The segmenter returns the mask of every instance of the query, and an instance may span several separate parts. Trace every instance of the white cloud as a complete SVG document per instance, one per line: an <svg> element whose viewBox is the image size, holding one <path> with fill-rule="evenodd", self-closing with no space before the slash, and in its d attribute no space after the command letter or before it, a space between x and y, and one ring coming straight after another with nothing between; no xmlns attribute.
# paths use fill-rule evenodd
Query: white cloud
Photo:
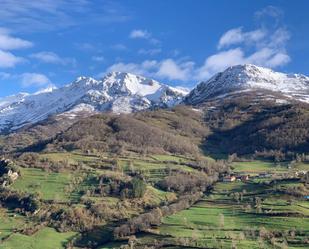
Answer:
<svg viewBox="0 0 309 249"><path fill-rule="evenodd" d="M32 54L32 55L29 56L32 58L34 58L42 62L51 64L55 64L66 65L70 64L74 66L76 64L76 60L72 58L61 58L60 56L53 52L47 51L43 51L41 52Z"/></svg>
<svg viewBox="0 0 309 249"><path fill-rule="evenodd" d="M284 52L278 52L269 48L262 48L262 49L254 53L247 58L246 59L247 63L251 63L253 64L260 65L273 68L274 67L280 66L286 64L290 61L290 57Z"/></svg>
<svg viewBox="0 0 309 249"><path fill-rule="evenodd" d="M255 12L254 16L257 22L260 26L265 27L278 27L282 21L284 14L284 12L279 8L275 6L273 6L269 5L271 6L266 6L266 7L260 10Z"/></svg>
<svg viewBox="0 0 309 249"><path fill-rule="evenodd" d="M26 61L21 57L18 57L13 54L12 53L0 50L0 67L4 68L8 68L15 67L16 64Z"/></svg>
<svg viewBox="0 0 309 249"><path fill-rule="evenodd" d="M266 46L262 47L251 53L246 53L242 47L235 48L221 51L206 58L204 62L201 66L196 66L196 63L190 60L174 60L170 58L159 61L153 60L151 61L147 60L141 63L127 63L119 62L109 67L105 72L114 71L121 71L134 73L151 77L156 77L162 79L185 81L202 80L206 80L214 74L227 68L227 67L239 64L244 64L248 63L273 68L287 64L291 60L285 49L277 46L278 42L273 40Z"/></svg>
<svg viewBox="0 0 309 249"><path fill-rule="evenodd" d="M290 56L288 54L279 52L280 53L273 54L269 60L267 65L272 68L273 68L284 65L290 62L291 60Z"/></svg>
<svg viewBox="0 0 309 249"><path fill-rule="evenodd" d="M206 78L217 72L225 69L226 67L239 64L249 63L267 67L276 68L285 65L290 62L291 58L287 52L286 46L290 38L290 33L286 28L277 26L278 20L282 15L281 10L270 5L268 8L256 13L260 20L266 16L272 19L267 21L276 23L273 25L263 25L256 29L246 32L240 27L229 30L222 35L218 43L219 52L208 57L202 66L196 70L198 72L196 78L201 79ZM234 49L233 46L237 46Z"/></svg>
<svg viewBox="0 0 309 249"><path fill-rule="evenodd" d="M219 41L218 48L219 49L225 46L233 44L242 42L244 38L243 37L242 31L241 28L235 28L237 29L232 29L223 34L220 39Z"/></svg>
<svg viewBox="0 0 309 249"><path fill-rule="evenodd" d="M176 60L169 58L163 59L159 61L145 61L141 63L127 63L119 62L109 67L106 71L125 71L163 79L185 81L206 80L214 74L225 69L230 66L249 63L272 68L280 67L287 64L291 59L286 49L290 36L290 32L283 26L278 26L278 20L282 14L278 8L270 7L257 14L260 18L266 15L275 20L276 24L272 26L261 25L252 30L244 31L242 27L233 28L224 33L220 38L217 45L219 51L205 58L204 63L200 65L188 59ZM134 38L141 38L151 40L151 34L144 30L134 30L129 37ZM151 50L140 49L138 53L151 55Z"/></svg>
<svg viewBox="0 0 309 249"><path fill-rule="evenodd" d="M21 38L14 37L10 35L8 30L4 29L0 29L0 49L5 50L10 50L26 48L33 46L33 43L29 41L21 39Z"/></svg>
<svg viewBox="0 0 309 249"><path fill-rule="evenodd" d="M136 30L132 30L129 36L130 38L134 39L138 38L143 39L148 39L152 36L151 35L147 30L135 29Z"/></svg>
<svg viewBox="0 0 309 249"><path fill-rule="evenodd" d="M48 77L43 74L37 73L22 73L24 74L20 75L21 81L22 86L25 87L35 86L36 87L41 87L46 86L51 84L51 82Z"/></svg>
<svg viewBox="0 0 309 249"><path fill-rule="evenodd" d="M159 45L160 43L160 41L152 36L152 34L146 30L136 29L134 31L133 29L129 35L129 38L134 39L143 39L147 40L153 45Z"/></svg>
<svg viewBox="0 0 309 249"><path fill-rule="evenodd" d="M35 1L5 0L1 0L0 17L0 21L4 26L13 27L14 30L20 30L30 32L55 30L80 25L90 24L94 23L107 24L126 21L131 18L128 10L121 4L114 1L102 1L98 4L90 0L45 0Z"/></svg>
<svg viewBox="0 0 309 249"><path fill-rule="evenodd" d="M56 54L52 52L42 51L44 52L41 52L30 55L30 57L34 58L46 63L59 64L63 63L62 62L62 59Z"/></svg>
<svg viewBox="0 0 309 249"><path fill-rule="evenodd" d="M253 64L266 67L275 68L287 64L290 60L289 56L285 50L267 47L263 47L250 54L246 55L244 50L239 47L237 48L219 52L216 54L212 55L207 58L202 66L196 70L195 78L198 80L204 80L208 78L214 74L227 68L227 67L239 64Z"/></svg>
<svg viewBox="0 0 309 249"><path fill-rule="evenodd" d="M218 43L218 48L225 48L216 53L207 57L202 65L198 66L192 60L174 60L170 58L164 59L160 61L145 61L141 63L117 63L109 67L106 71L125 71L163 79L184 81L201 80L206 80L214 74L225 69L230 66L241 64L249 63L267 67L273 68L285 65L291 60L286 50L286 44L290 37L289 32L283 28L278 28L271 33L270 31L256 29L252 31L243 32L241 28L237 28L226 32L221 38ZM237 48L229 48L237 44ZM151 66L145 67L149 64Z"/></svg>
<svg viewBox="0 0 309 249"><path fill-rule="evenodd" d="M269 43L266 45L273 48L277 48L284 49L288 40L290 39L290 33L284 28L278 28L280 29L276 29L270 37Z"/></svg>
<svg viewBox="0 0 309 249"><path fill-rule="evenodd" d="M142 67L146 70L154 70L156 69L158 65L158 61L154 60L146 60L142 63Z"/></svg>
<svg viewBox="0 0 309 249"><path fill-rule="evenodd" d="M29 41L16 37L14 37L10 34L10 30L5 28L0 27L0 67L5 68L9 68L14 67L19 63L26 61L23 57L19 57L8 51L12 50L27 48L33 46L33 43Z"/></svg>
<svg viewBox="0 0 309 249"><path fill-rule="evenodd" d="M100 74L101 76L106 74L108 72L112 72L116 71L123 72L127 72L136 74L140 75L151 76L152 74L153 69L157 68L158 62L154 60L146 60L140 64L136 63L125 63L119 62L121 63L116 63L107 68L106 72L102 72L104 73Z"/></svg>
<svg viewBox="0 0 309 249"><path fill-rule="evenodd" d="M160 61L152 60L146 60L141 63L124 63L122 62L116 63L107 68L105 72L100 74L100 76L105 75L106 73L114 71L127 72L150 77L155 77L163 79L175 80L179 80L184 81L190 79L191 75L190 75L193 70L194 63L190 61L180 62L169 58Z"/></svg>
<svg viewBox="0 0 309 249"><path fill-rule="evenodd" d="M255 12L255 16L260 18L264 18L266 16L270 16L274 18L281 17L283 15L283 11L279 8L275 6L269 5L262 9Z"/></svg>
<svg viewBox="0 0 309 249"><path fill-rule="evenodd" d="M20 74L12 74L5 72L0 72L0 80L10 80L16 82L18 82L24 88L33 87L38 88L41 90L46 90L46 88L55 87L47 76L43 74L39 73L30 73L28 72Z"/></svg>
<svg viewBox="0 0 309 249"><path fill-rule="evenodd" d="M245 63L244 53L243 52L240 48L235 48L237 49L232 49L227 51L223 51L213 55L209 56L201 67L196 69L195 79L199 80L204 80L208 78L213 74L217 72L221 71L232 65L241 64Z"/></svg>
<svg viewBox="0 0 309 249"><path fill-rule="evenodd" d="M266 34L265 30L259 29L247 32L243 32L241 27L229 30L221 36L220 41L219 39L218 49L245 42L248 43L254 43L258 42L266 36Z"/></svg>
<svg viewBox="0 0 309 249"><path fill-rule="evenodd" d="M177 62L172 59L166 59L162 61L161 62L159 68L155 75L161 78L166 78L170 80L179 80L183 81L188 80L191 76L192 70L194 66L194 63L190 61L177 63Z"/></svg>

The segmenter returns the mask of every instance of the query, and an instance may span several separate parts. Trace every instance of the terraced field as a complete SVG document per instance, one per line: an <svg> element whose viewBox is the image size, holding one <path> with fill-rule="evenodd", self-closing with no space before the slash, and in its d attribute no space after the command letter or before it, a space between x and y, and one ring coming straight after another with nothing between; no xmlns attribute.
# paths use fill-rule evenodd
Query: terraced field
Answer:
<svg viewBox="0 0 309 249"><path fill-rule="evenodd" d="M34 194L34 193L38 194L45 200L51 200L66 201L70 199L70 195L66 189L69 185L73 179L73 175L69 173L65 172L60 173L48 172L44 171L40 169L32 168L21 168L21 177L12 185L12 189L23 191Z"/></svg>
<svg viewBox="0 0 309 249"><path fill-rule="evenodd" d="M142 234L138 236L137 244L145 244L152 245L161 240L169 241L167 244L175 246L167 248L288 248L308 248L309 244L309 202L301 197L296 197L276 191L291 187L295 187L303 185L299 181L291 180L278 181L273 184L269 185L269 179L266 179L257 181L253 179L246 182L217 183L211 193L202 200L190 208L168 217L164 218L161 226L146 234ZM253 172L255 173L267 171L274 174L280 172L288 172L287 167L283 166L279 167L267 162L261 162L261 169L257 160L253 162L237 163L233 165L237 172L244 173ZM301 165L302 169L309 165ZM113 248L112 244L111 246L106 248Z"/></svg>
<svg viewBox="0 0 309 249"><path fill-rule="evenodd" d="M94 204L92 205L105 205L104 207L122 213L126 218L137 214L142 211L141 206L148 206L159 205L164 202L174 200L177 198L174 193L162 191L154 186L156 182L164 178L172 169L181 168L186 171L191 171L194 169L179 163L190 160L183 157L163 155L143 156L133 154L127 157L120 157L112 160L108 155L90 155L77 152L43 153L39 154L41 160L46 160L68 165L79 165L78 170L73 170L65 167L59 172L54 172L37 168L27 168L19 167L20 173L20 177L8 188L21 193L34 194L44 201L46 204L50 202L57 203L63 208L74 207L83 207L85 204L78 204L86 199ZM79 233L73 232L60 233L49 227L42 228L32 235L26 235L19 232L24 227L31 226L30 220L26 217L6 208L0 208L0 248L10 249L11 248L23 248L30 249L45 248L56 249L64 248L68 241ZM105 175L112 177L124 177L127 172L140 172L147 178L147 182L152 183L147 186L143 199L131 204L123 200L116 196L88 195L87 193L95 188L99 186L98 176ZM119 211L119 206L127 205L123 207ZM115 169L113 163L117 164ZM33 225L38 224L35 221ZM103 236L100 232L99 236Z"/></svg>
<svg viewBox="0 0 309 249"><path fill-rule="evenodd" d="M186 238L192 241L188 244L205 248L218 248L215 246L219 244L224 248L231 248L233 244L239 248L261 248L261 243L266 247L271 247L270 241L261 236L264 233L279 233L286 234L284 238L288 244L295 245L294 248L302 248L306 247L305 242L309 235L309 209L308 202L295 200L292 205L286 200L287 196L265 194L267 188L256 186L249 183L245 185L241 183L218 183L211 195L191 208L164 219L163 224L160 228L160 233L164 235L170 235L180 241ZM242 200L238 202L234 200L230 195L241 189L246 190ZM261 210L258 210L251 201L252 196L262 198ZM271 243L279 245L285 241L281 238L276 238ZM296 237L287 234L298 231L301 235ZM284 215L289 212L289 216Z"/></svg>
<svg viewBox="0 0 309 249"><path fill-rule="evenodd" d="M133 242L137 249L144 246L152 246L162 241L167 244L163 248L175 249L183 248L307 248L309 235L309 202L301 197L292 196L284 192L292 188L297 188L303 184L299 180L291 179L275 181L268 177L264 179L252 178L246 182L237 181L229 183L218 182L209 194L190 208L163 218L161 226L151 229L146 233L136 234L137 239ZM156 183L164 178L174 169L181 169L188 172L197 170L183 164L193 159L172 155L153 155L143 157L135 154L125 157L120 157L112 161L108 155L86 155L79 152L65 153L48 153L40 154L40 158L61 163L65 161L71 165L81 165L76 171L68 169L58 173L46 171L38 168L20 168L21 177L10 186L11 189L39 195L46 202L55 200L64 205L71 205L75 207L82 207L88 204L77 204L81 201L91 202L94 206L104 204L103 208L109 209L122 214L126 218L138 215L142 211L141 206L155 206L165 202L170 202L178 198L175 193L162 191L156 187ZM26 217L1 207L0 212L0 248L8 249L15 248L37 249L42 248L59 249L64 248L73 237L78 237L78 233L73 231L61 233L50 227L44 227L30 236L19 232L22 227L31 226L31 221ZM143 199L130 202L116 196L97 195L87 194L100 185L98 176L105 175L114 178L127 176L133 172L142 172L148 183ZM272 174L283 174L289 172L309 169L309 164L302 163L296 164L291 170L286 162L280 165L270 162L252 161L250 162L236 162L232 164L234 173L256 175L265 172ZM84 238L87 244L88 240L106 241L99 249L116 248L127 244L127 240L111 242L106 232L106 228L102 226L95 229Z"/></svg>

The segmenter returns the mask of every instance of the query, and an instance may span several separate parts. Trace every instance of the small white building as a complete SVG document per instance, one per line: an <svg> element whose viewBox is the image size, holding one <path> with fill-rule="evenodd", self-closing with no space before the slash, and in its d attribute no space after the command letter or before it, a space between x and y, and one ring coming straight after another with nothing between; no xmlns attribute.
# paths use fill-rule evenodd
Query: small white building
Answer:
<svg viewBox="0 0 309 249"><path fill-rule="evenodd" d="M237 179L236 178L235 176L227 176L223 177L222 181L225 182L233 182Z"/></svg>

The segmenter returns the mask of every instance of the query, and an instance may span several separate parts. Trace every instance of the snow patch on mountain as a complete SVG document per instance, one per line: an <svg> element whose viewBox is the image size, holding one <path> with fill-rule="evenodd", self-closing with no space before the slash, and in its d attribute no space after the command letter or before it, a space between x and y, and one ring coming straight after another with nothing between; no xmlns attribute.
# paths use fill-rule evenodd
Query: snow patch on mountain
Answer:
<svg viewBox="0 0 309 249"><path fill-rule="evenodd" d="M93 113L105 111L112 111L118 113L128 113L148 109L156 106L161 107L167 107L175 105L181 102L186 93L182 91L148 78L128 73L118 72L113 72L108 74L100 80L88 77L79 77L72 83L58 89L53 87L33 94L27 94L23 93L7 97L0 99L0 132L13 130L26 124L33 123L46 119L49 115L59 114L66 115L72 118L80 112L87 113Z"/></svg>
<svg viewBox="0 0 309 249"><path fill-rule="evenodd" d="M201 103L210 99L225 96L230 94L244 91L265 90L275 92L300 101L309 102L309 77L299 74L286 74L274 71L270 69L248 64L240 65L230 67L224 71L215 75L207 81L199 83L185 98L185 102L192 104L196 104Z"/></svg>

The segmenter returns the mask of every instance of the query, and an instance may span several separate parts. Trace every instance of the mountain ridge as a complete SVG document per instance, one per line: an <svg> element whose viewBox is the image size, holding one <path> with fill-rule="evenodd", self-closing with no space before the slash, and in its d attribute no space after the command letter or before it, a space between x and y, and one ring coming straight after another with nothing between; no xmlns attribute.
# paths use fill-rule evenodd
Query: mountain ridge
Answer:
<svg viewBox="0 0 309 249"><path fill-rule="evenodd" d="M260 90L269 91L270 94L275 93L280 94L284 97L309 103L309 77L299 74L288 74L277 72L267 68L260 67L250 64L246 64L242 65L238 65L230 67L223 71L216 74L208 80L200 82L185 98L184 103L196 105L211 99L223 97L229 94L230 95L233 93L238 94L244 91L258 91Z"/></svg>
<svg viewBox="0 0 309 249"><path fill-rule="evenodd" d="M46 119L49 115L69 113L72 118L72 113L78 113L79 111L93 113L105 111L111 111L117 113L128 113L147 109L158 106L161 107L170 107L180 102L186 94L182 91L148 78L128 73L117 72L113 72L108 74L100 80L89 77L81 76L71 83L60 88L51 88L47 90L31 94L22 93L0 99L0 131L7 130L15 130L29 123L34 123Z"/></svg>
<svg viewBox="0 0 309 249"><path fill-rule="evenodd" d="M0 99L0 133L10 132L29 124L32 124L45 119L52 115L59 115L63 118L73 119L80 116L95 114L101 112L128 113L157 108L173 107L178 104L197 105L210 102L220 106L223 99L233 98L243 95L250 95L252 103L257 103L262 100L271 99L280 104L298 101L309 103L309 77L299 74L286 74L250 64L231 66L224 71L216 74L208 80L201 82L189 92L164 84L152 79L126 72L110 72L99 80L89 77L81 76L71 83L60 88L49 88L32 94L21 93Z"/></svg>

